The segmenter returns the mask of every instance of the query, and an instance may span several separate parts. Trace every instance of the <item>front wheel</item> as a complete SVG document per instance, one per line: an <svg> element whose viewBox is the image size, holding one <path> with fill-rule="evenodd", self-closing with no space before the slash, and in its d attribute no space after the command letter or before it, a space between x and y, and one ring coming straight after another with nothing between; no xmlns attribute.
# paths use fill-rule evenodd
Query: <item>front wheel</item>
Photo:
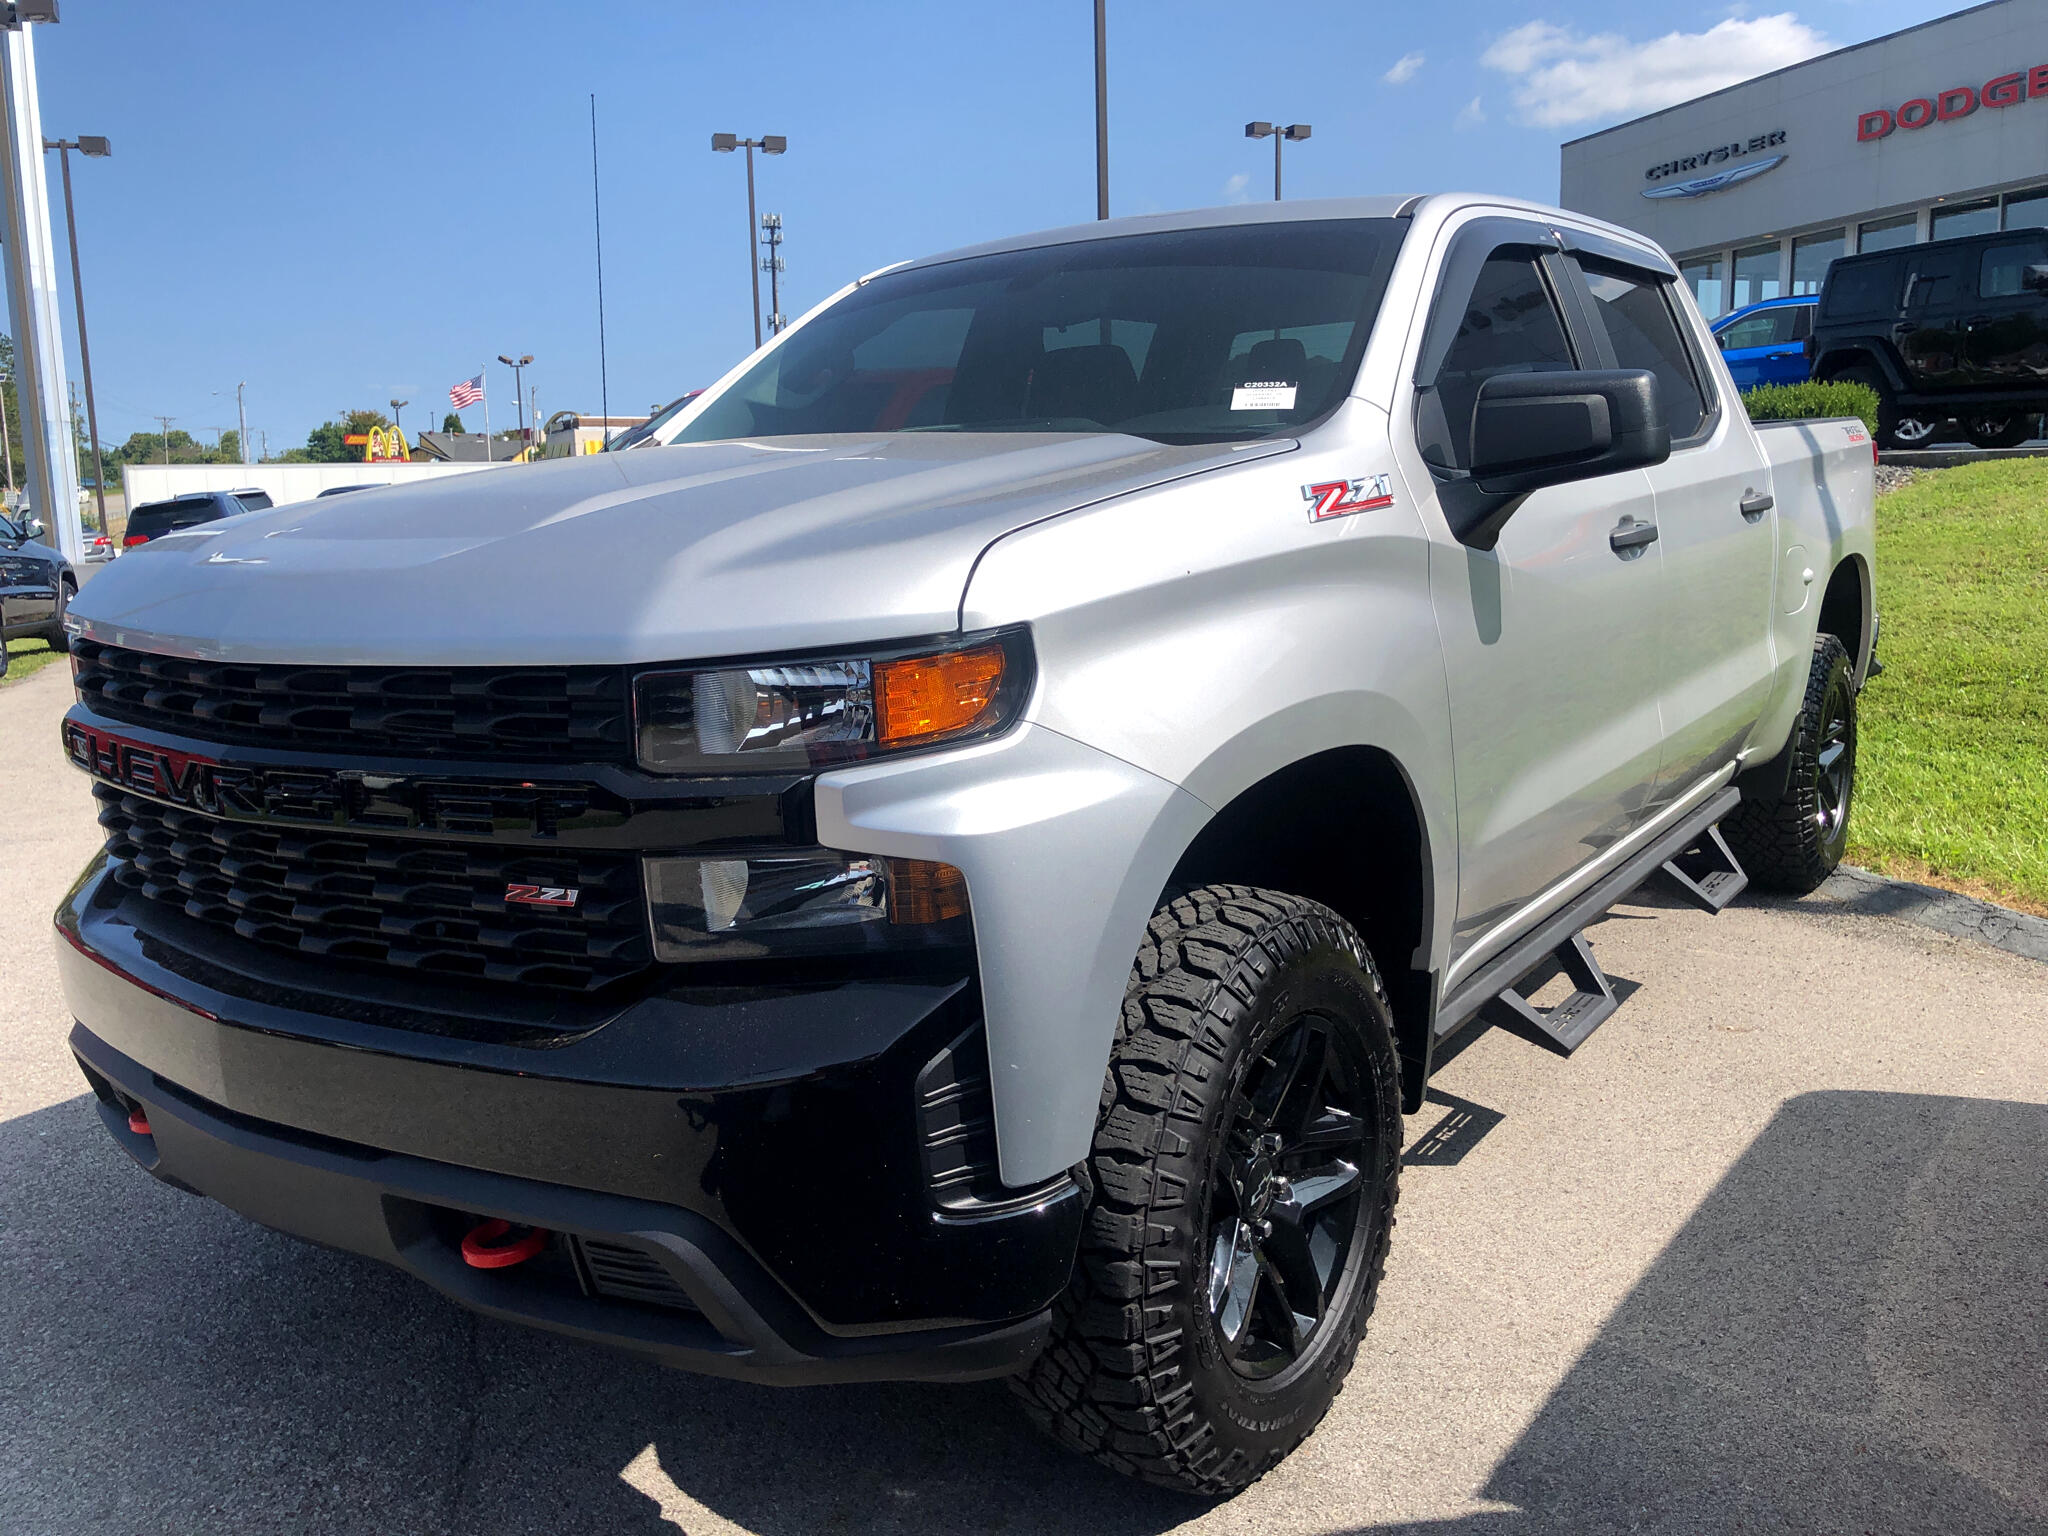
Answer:
<svg viewBox="0 0 2048 1536"><path fill-rule="evenodd" d="M1832 376L1830 382L1856 383L1871 389L1878 397L1878 438L1881 447L1910 449L1928 446L1935 438L1941 419L1909 413L1902 413L1884 377L1874 367L1863 366L1846 369Z"/></svg>
<svg viewBox="0 0 2048 1536"><path fill-rule="evenodd" d="M1785 792L1775 800L1745 799L1720 827L1733 852L1758 888L1799 895L1813 891L1836 870L1846 849L1855 776L1857 740L1857 700L1849 654L1836 636L1820 635L1815 642L1807 689L1790 747L1793 757Z"/></svg>
<svg viewBox="0 0 2048 1536"><path fill-rule="evenodd" d="M1382 1274L1393 1222L1402 1131L1391 1015L1373 961L1354 929L1330 909L1303 898L1241 886L1209 885L1172 900L1155 912L1129 982L1085 1178L1090 1204L1073 1280L1055 1311L1055 1341L1016 1384L1031 1417L1058 1440L1119 1471L1184 1491L1221 1496L1248 1486L1302 1441L1322 1419L1351 1367Z"/></svg>
<svg viewBox="0 0 2048 1536"><path fill-rule="evenodd" d="M53 620L46 634L46 641L51 650L60 654L67 653L70 648L68 631L64 625L69 602L76 596L76 588L69 579L59 581Z"/></svg>
<svg viewBox="0 0 2048 1536"><path fill-rule="evenodd" d="M2024 413L2004 416L1977 415L1964 418L1965 435L1974 446L1985 449L2013 448L2033 436L2037 417Z"/></svg>

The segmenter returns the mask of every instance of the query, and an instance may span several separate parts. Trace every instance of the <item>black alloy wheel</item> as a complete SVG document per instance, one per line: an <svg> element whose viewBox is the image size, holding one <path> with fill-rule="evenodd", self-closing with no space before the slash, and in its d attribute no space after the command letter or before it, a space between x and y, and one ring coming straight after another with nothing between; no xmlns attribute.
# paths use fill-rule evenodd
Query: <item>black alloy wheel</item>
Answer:
<svg viewBox="0 0 2048 1536"><path fill-rule="evenodd" d="M1321 1421L1351 1368L1385 1266L1397 1201L1402 1122L1392 1016L1374 961L1355 929L1331 909L1291 893L1212 883L1174 897L1153 914L1130 977L1089 1158L1078 1171L1089 1205L1070 1287L1054 1309L1054 1339L1014 1385L1033 1421L1061 1442L1116 1470L1183 1491L1223 1496L1249 1486L1296 1447Z"/></svg>
<svg viewBox="0 0 2048 1536"><path fill-rule="evenodd" d="M1847 667L1834 670L1823 695L1816 740L1813 809L1822 861L1831 868L1838 865L1846 849L1856 756L1855 727L1855 697Z"/></svg>
<svg viewBox="0 0 2048 1536"><path fill-rule="evenodd" d="M1847 850L1857 759L1857 696L1850 654L1837 637L1825 634L1816 637L1806 693L1786 751L1790 755L1783 792L1772 797L1748 794L1721 825L1723 835L1757 889L1800 895L1813 891L1835 871Z"/></svg>
<svg viewBox="0 0 2048 1536"><path fill-rule="evenodd" d="M1306 1014L1283 1022L1232 1099L1226 1145L1210 1185L1208 1308L1225 1358L1237 1373L1255 1380L1276 1377L1307 1355L1336 1302L1371 1188L1383 1179L1360 1112L1359 1066L1333 1038L1332 1021Z"/></svg>

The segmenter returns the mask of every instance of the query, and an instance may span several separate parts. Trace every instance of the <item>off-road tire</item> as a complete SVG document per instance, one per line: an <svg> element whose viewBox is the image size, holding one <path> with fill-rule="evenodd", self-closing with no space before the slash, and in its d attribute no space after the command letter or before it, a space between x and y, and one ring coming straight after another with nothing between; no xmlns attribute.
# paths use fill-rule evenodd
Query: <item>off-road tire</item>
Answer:
<svg viewBox="0 0 2048 1536"><path fill-rule="evenodd" d="M1906 438L1899 435L1901 414L1889 385L1874 366L1853 366L1832 375L1830 381L1860 384L1872 389L1878 397L1878 440L1881 447L1894 449L1927 447L1938 437L1938 422L1934 430L1917 437ZM1915 416L1916 421L1927 419Z"/></svg>
<svg viewBox="0 0 2048 1536"><path fill-rule="evenodd" d="M1803 896L1818 887L1839 866L1846 843L1853 792L1856 750L1856 694L1849 654L1838 638L1826 634L1816 637L1807 687L1794 731L1791 767L1784 794L1773 801L1747 797L1721 824L1722 834L1758 889ZM1824 825L1821 755L1832 720L1845 719L1848 764L1838 826Z"/></svg>
<svg viewBox="0 0 2048 1536"><path fill-rule="evenodd" d="M1332 910L1304 898L1241 886L1209 885L1173 898L1153 915L1129 979L1090 1159L1079 1171L1088 1206L1075 1272L1055 1311L1055 1341L1014 1385L1033 1421L1057 1440L1115 1470L1182 1491L1212 1496L1233 1494L1263 1475L1317 1427L1351 1367L1382 1276L1393 1223L1402 1132L1391 1015L1375 964L1355 930ZM1310 1015L1344 1036L1371 1163L1330 1307L1292 1365L1265 1383L1238 1375L1226 1358L1210 1297L1211 1191L1247 1071L1272 1068L1258 1053Z"/></svg>
<svg viewBox="0 0 2048 1536"><path fill-rule="evenodd" d="M69 603L76 595L76 588L68 578L60 580L53 619L45 637L50 650L59 654L68 653L70 646L69 635L64 622Z"/></svg>

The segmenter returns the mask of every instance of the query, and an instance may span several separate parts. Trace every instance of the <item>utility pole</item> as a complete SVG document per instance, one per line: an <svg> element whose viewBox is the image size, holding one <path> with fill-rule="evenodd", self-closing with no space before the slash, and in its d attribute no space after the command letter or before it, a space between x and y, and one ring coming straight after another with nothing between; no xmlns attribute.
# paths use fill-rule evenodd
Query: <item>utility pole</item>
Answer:
<svg viewBox="0 0 2048 1536"><path fill-rule="evenodd" d="M238 418L238 444L241 455L241 462L245 465L250 464L248 434L243 394L247 381L240 381L236 387Z"/></svg>
<svg viewBox="0 0 2048 1536"><path fill-rule="evenodd" d="M4 464L8 507L11 511L16 486L11 446L12 431L6 411L6 386L13 381L11 375L0 375L0 457L4 457Z"/></svg>
<svg viewBox="0 0 2048 1536"><path fill-rule="evenodd" d="M48 0L17 0L0 15L0 90L5 92L0 128L5 150L0 156L0 202L4 202L4 228L0 228L17 359L17 378L32 499L58 550L73 563L83 560L83 544L78 505L77 456L61 416L67 394L34 53L32 22L54 22L57 7Z"/></svg>
<svg viewBox="0 0 2048 1536"><path fill-rule="evenodd" d="M1106 54L1106 0L1095 0L1095 91L1096 127L1097 218L1104 221L1109 217L1108 85Z"/></svg>
<svg viewBox="0 0 2048 1536"><path fill-rule="evenodd" d="M160 415L154 418L160 421L162 431L162 440L165 466L169 466L171 462L168 438L169 429L175 418Z"/></svg>
<svg viewBox="0 0 2048 1536"><path fill-rule="evenodd" d="M779 297L779 279L785 265L779 249L783 239L781 215L771 212L761 217L762 240L769 252L763 257L761 265L769 273L771 282L770 314L768 318L770 334L778 334L787 322L781 311Z"/></svg>

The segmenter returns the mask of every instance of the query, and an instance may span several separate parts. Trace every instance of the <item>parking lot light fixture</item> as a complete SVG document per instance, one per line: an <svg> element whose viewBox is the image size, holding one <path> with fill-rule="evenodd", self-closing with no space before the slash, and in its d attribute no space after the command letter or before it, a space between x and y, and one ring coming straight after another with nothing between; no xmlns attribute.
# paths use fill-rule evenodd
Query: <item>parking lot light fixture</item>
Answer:
<svg viewBox="0 0 2048 1536"><path fill-rule="evenodd" d="M523 387L523 368L533 362L532 354L524 354L517 357L500 353L497 360L515 371L515 421L522 421L522 447L528 439L524 428L525 402ZM487 441L486 458L490 456Z"/></svg>
<svg viewBox="0 0 2048 1536"><path fill-rule="evenodd" d="M402 438L402 420L400 414L404 406L410 403L409 400L404 400L393 398L388 402L393 411L393 417L394 427L398 429Z"/></svg>
<svg viewBox="0 0 2048 1536"><path fill-rule="evenodd" d="M81 368L85 390L89 431L92 441L95 469L94 482L99 531L104 534L108 527L105 503L103 455L97 430L95 397L89 353L69 158L69 153L74 149L89 158L108 158L111 154L109 137L82 135L72 140L44 140L44 149L59 151L65 199L67 226L74 283L74 311L78 328ZM55 9L53 5L47 18L33 18L55 20Z"/></svg>
<svg viewBox="0 0 2048 1536"><path fill-rule="evenodd" d="M759 148L764 154L781 155L788 149L786 135L766 135L758 139L742 138L730 133L713 133L711 146L714 152L727 153L745 149L747 171L749 251L748 260L752 293L754 344L758 350L762 341L762 321L756 239L757 219L753 161L753 150Z"/></svg>
<svg viewBox="0 0 2048 1536"><path fill-rule="evenodd" d="M1280 201L1282 196L1282 166L1281 155L1283 143L1288 140L1301 141L1311 137L1312 127L1307 124L1282 125L1264 121L1253 121L1245 125L1245 137L1256 139L1270 137L1274 139L1274 201Z"/></svg>

